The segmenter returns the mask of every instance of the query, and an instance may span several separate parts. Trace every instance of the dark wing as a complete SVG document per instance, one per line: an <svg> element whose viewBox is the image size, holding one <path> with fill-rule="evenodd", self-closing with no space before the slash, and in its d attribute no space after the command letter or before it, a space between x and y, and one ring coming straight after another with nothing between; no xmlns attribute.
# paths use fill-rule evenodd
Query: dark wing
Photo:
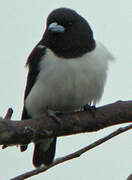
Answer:
<svg viewBox="0 0 132 180"><path fill-rule="evenodd" d="M32 51L27 60L26 66L27 65L29 69L29 70L27 78L27 82L25 90L24 98L24 102L25 100L32 88L36 80L37 76L39 72L38 65L41 60L41 57L45 55L46 49L42 44L41 46L41 40ZM31 118L28 114L26 109L25 106L23 108L21 120L22 118L22 120ZM20 146L20 148L22 152L26 150L28 145L24 145Z"/></svg>
<svg viewBox="0 0 132 180"><path fill-rule="evenodd" d="M32 88L36 80L37 76L39 72L38 65L41 60L41 57L45 55L46 49L46 47L42 45L41 44L41 40L32 51L27 60L26 66L27 65L29 69L29 70L27 78L27 82L25 90L24 98L24 102L25 100ZM21 119L24 120L22 119L27 119L31 117L28 115L25 107L23 107L23 110Z"/></svg>

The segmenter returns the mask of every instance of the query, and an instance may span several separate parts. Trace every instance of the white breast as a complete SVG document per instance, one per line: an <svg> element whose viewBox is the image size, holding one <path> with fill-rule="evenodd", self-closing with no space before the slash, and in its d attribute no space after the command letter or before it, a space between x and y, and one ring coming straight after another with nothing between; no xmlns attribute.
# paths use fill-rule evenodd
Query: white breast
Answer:
<svg viewBox="0 0 132 180"><path fill-rule="evenodd" d="M75 110L79 108L87 103L91 104L91 103L95 105L101 98L103 92L106 79L107 73L108 64L110 59L113 59L112 55L103 47L101 43L97 43L95 50L82 56L82 57L70 59L59 58L52 53L51 50L47 49L46 55L43 57L39 66L40 70L37 80L27 98L25 102L26 108L28 109L28 113L33 117L39 116L45 113L48 107L52 110L59 111L68 111Z"/></svg>

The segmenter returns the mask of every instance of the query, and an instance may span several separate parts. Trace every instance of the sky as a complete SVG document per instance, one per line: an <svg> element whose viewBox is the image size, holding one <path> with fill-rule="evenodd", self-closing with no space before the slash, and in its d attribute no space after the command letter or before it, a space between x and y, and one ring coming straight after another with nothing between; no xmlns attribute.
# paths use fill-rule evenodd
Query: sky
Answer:
<svg viewBox="0 0 132 180"><path fill-rule="evenodd" d="M25 67L26 60L32 49L41 38L45 28L46 20L47 16L53 9L61 7L68 7L74 9L81 15L87 19L94 32L95 39L103 43L115 57L115 62L110 65L108 77L103 97L98 106L103 106L101 105L112 103L118 100L131 100L132 96L132 80L131 76L132 70L132 59L131 55L132 47L132 1L130 0L123 1L119 0L113 0L109 1L103 0L98 1L96 0L77 0L59 0L49 1L39 0L35 1L31 0L16 1L5 0L1 2L0 9L0 84L0 98L1 102L0 107L0 116L4 116L8 108L12 107L14 111L12 119L15 120L20 120L22 110L24 89L26 82L27 70ZM125 180L132 171L132 160L131 156L132 150L132 144L130 141L132 137L132 131L128 131L95 148L76 159L66 162L51 169L46 172L31 178L33 180L40 180L44 179L48 180L69 179L84 180L88 179L93 180ZM28 151L21 154L18 147L10 147L4 150L0 149L0 179L6 180L33 169L32 162L32 157L33 145L30 145ZM89 144L125 125L118 125L97 132L58 138L56 157L60 157L73 152Z"/></svg>

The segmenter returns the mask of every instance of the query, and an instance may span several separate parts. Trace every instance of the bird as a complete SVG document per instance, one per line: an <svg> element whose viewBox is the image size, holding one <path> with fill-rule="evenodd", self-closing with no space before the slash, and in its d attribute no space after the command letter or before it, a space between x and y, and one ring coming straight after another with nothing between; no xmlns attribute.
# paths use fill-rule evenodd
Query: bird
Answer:
<svg viewBox="0 0 132 180"><path fill-rule="evenodd" d="M93 31L90 26L86 19L82 17L79 13L74 10L69 8L62 7L53 10L47 17L46 27L41 39L32 51L27 60L26 65L28 68L27 82L25 90L24 99L24 104L22 114L22 120L34 118L39 118L45 115L50 110L55 113L58 112L69 112L78 110L81 107L86 104L92 105L96 105L102 97L107 77L108 72L109 62L114 59L112 54L98 41L94 37ZM35 144L33 156L33 165L36 167L43 165L47 166L53 162L55 154L56 146L56 137L51 138L43 139L39 142L36 142ZM21 152L25 151L29 145L21 145Z"/></svg>

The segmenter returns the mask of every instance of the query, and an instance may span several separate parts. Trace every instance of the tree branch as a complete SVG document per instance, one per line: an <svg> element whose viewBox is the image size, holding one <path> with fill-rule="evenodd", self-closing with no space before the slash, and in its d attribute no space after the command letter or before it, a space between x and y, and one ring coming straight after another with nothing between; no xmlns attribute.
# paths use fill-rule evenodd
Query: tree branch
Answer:
<svg viewBox="0 0 132 180"><path fill-rule="evenodd" d="M114 125L124 123L132 122L132 101L118 101L118 102L97 108L97 110L94 117L90 112L74 112L65 114L61 114L58 116L62 122L60 127L56 121L51 118L47 116L37 119L30 119L21 121L1 120L0 121L0 145L4 145L3 144L7 146L21 144L27 144L31 142L36 142L44 138L56 136L62 136L76 134L78 133L91 132L97 131L104 128Z"/></svg>
<svg viewBox="0 0 132 180"><path fill-rule="evenodd" d="M28 172L16 177L11 179L12 180L22 180L28 178L32 176L37 175L41 173L46 171L51 168L66 161L79 157L84 153L107 141L116 136L131 129L132 129L132 124L129 125L125 127L120 128L108 135L103 138L102 138L87 146L73 153L63 157L59 158L58 158L51 164L47 167L46 166L42 166L34 170Z"/></svg>

